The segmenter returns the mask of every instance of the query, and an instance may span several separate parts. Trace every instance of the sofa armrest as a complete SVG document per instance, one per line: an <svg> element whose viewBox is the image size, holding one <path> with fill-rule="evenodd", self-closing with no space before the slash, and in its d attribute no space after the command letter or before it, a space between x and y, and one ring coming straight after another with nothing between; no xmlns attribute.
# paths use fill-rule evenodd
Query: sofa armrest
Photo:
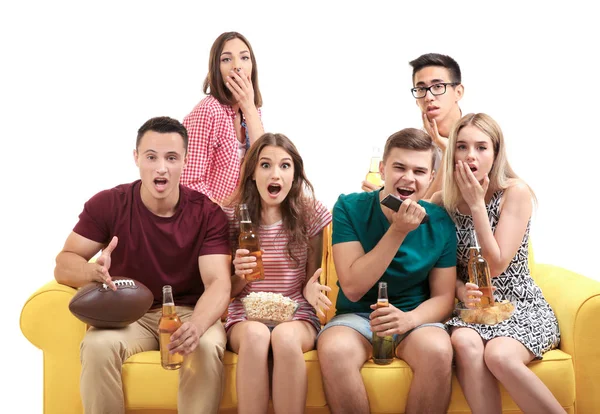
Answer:
<svg viewBox="0 0 600 414"><path fill-rule="evenodd" d="M546 264L536 264L534 278L554 311L558 320L561 333L560 349L572 356L576 380L576 406L577 412L586 413L600 413L600 332L597 328L600 315L600 282L560 267Z"/></svg>
<svg viewBox="0 0 600 414"><path fill-rule="evenodd" d="M20 327L25 337L34 345L44 351L57 352L71 352L74 346L79 352L79 345L86 331L86 325L73 316L68 308L69 302L76 292L74 288L53 281L44 285L29 297L22 309L20 320Z"/></svg>
<svg viewBox="0 0 600 414"><path fill-rule="evenodd" d="M79 413L83 412L80 401L79 388L80 365L79 352L80 344L86 332L86 325L73 316L69 310L68 305L77 290L53 281L43 286L30 296L22 308L20 320L20 328L25 337L35 346L43 351L44 365L44 414ZM66 400L70 404L63 404Z"/></svg>

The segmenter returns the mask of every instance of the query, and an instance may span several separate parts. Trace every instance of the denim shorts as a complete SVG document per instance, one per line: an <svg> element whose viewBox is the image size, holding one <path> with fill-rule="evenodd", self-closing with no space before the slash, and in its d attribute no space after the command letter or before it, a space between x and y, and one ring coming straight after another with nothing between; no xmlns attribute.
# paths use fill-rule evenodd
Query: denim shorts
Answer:
<svg viewBox="0 0 600 414"><path fill-rule="evenodd" d="M370 328L370 313L349 313L337 315L328 322L321 330L317 336L317 340L322 333L329 328L335 326L344 326L353 329L362 335L371 343L373 334ZM396 346L414 330L424 327L436 327L448 332L447 326L442 323L425 323L414 328L402 334L397 334L393 335L394 339L394 346Z"/></svg>

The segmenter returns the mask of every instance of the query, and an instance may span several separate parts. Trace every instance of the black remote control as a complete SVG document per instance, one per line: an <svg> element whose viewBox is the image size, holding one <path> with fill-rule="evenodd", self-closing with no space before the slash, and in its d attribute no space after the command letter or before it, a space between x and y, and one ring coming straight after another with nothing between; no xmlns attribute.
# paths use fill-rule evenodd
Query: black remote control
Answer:
<svg viewBox="0 0 600 414"><path fill-rule="evenodd" d="M381 202L381 204L395 211L396 212L398 211L402 202L402 200L396 196L392 194L388 194ZM420 224L423 224L429 221L429 216L427 213L422 220Z"/></svg>

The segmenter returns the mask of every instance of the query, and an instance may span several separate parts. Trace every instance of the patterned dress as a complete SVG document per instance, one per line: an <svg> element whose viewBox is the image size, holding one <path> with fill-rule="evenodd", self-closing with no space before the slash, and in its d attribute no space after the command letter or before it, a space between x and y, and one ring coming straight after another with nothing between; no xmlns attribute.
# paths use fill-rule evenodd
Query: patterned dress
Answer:
<svg viewBox="0 0 600 414"><path fill-rule="evenodd" d="M498 337L510 337L520 342L535 355L536 359L541 359L543 353L558 346L560 338L558 323L553 311L545 299L540 288L536 285L530 274L528 263L528 245L530 226L529 222L521 244L516 254L505 271L497 277L492 278L492 284L497 288L494 293L495 300L509 299L516 303L515 310L511 318L495 325L475 324L466 323L456 316L446 323L451 326L472 328L477 331L484 340L488 340ZM469 255L469 249L472 245L471 238L471 231L473 227L472 217L457 212L455 217L457 232L457 270L458 276L464 283L469 281L467 266ZM498 223L500 214L500 202L504 191L497 191L486 207L491 227L494 233Z"/></svg>

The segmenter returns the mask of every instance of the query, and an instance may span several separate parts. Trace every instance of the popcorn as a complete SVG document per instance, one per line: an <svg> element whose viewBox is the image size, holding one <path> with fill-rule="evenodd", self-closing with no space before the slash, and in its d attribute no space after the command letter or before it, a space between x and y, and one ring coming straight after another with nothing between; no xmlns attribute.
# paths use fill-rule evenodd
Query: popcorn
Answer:
<svg viewBox="0 0 600 414"><path fill-rule="evenodd" d="M276 322L276 323L291 320L298 306L297 302L279 293L267 292L252 292L241 300L248 320L266 320Z"/></svg>

